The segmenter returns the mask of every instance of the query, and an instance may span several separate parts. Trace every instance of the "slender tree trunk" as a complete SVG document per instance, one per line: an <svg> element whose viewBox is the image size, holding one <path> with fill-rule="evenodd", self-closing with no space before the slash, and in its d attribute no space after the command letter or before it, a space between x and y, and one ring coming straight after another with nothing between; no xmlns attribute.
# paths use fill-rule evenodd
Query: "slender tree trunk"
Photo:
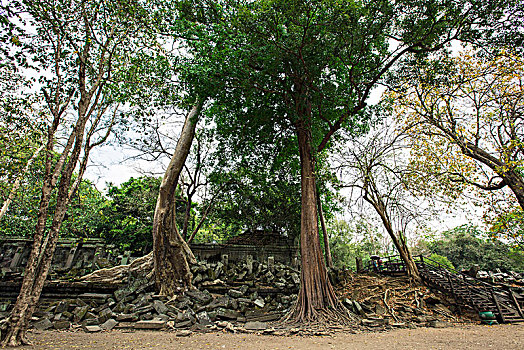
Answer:
<svg viewBox="0 0 524 350"><path fill-rule="evenodd" d="M194 263L196 261L189 247L175 227L175 190L186 159L190 151L195 134L196 125L203 105L204 99L198 98L196 103L186 117L184 125L174 153L166 171L161 184L156 206L153 224L153 254L155 277L157 288L160 294L170 296L176 294L182 289L186 289L191 287L192 274L188 262Z"/></svg>
<svg viewBox="0 0 524 350"><path fill-rule="evenodd" d="M326 227L320 196L320 195L317 188L317 206L323 235L324 247L325 257L326 263L328 268L333 268L333 262L330 248L329 244L329 240Z"/></svg>
<svg viewBox="0 0 524 350"><path fill-rule="evenodd" d="M54 137L54 131L50 129L47 144L48 153L46 161L46 178L43 185L42 194L33 246L27 263L21 288L19 295L3 332L1 346L16 346L29 343L26 338L26 332L31 318L38 301L52 261L58 238L59 231L71 198L68 195L72 175L77 163L82 145L85 126L85 109L80 105L79 110L80 117L74 132L75 145L71 153L66 165L61 161L68 158L62 154L61 158L51 172L51 154ZM45 238L45 225L52 189L56 183L59 173L61 174L55 209L51 227ZM70 153L67 146L64 152Z"/></svg>
<svg viewBox="0 0 524 350"><path fill-rule="evenodd" d="M5 200L1 209L0 210L0 221L8 209L10 204L14 198L20 186L22 179L29 170L32 164L37 157L44 148L45 144L39 147L31 157L28 161L22 172L18 175L9 194L7 199Z"/></svg>
<svg viewBox="0 0 524 350"><path fill-rule="evenodd" d="M297 133L301 166L301 232L300 236L301 242L301 284L296 306L291 315L296 322L306 322L322 319L322 314L331 310L338 309L340 305L337 299L332 286L328 278L320 243L317 217L316 194L316 188L314 168L314 161L311 146L311 133L310 126L302 124L297 127Z"/></svg>
<svg viewBox="0 0 524 350"><path fill-rule="evenodd" d="M386 212L385 206L379 197L377 202L370 199L367 195L363 197L367 201L373 206L381 218L382 221L385 228L393 242L398 252L406 267L406 272L409 278L418 283L421 283L422 280L415 262L404 239L402 239L402 236L398 237L397 236L394 231L390 220Z"/></svg>

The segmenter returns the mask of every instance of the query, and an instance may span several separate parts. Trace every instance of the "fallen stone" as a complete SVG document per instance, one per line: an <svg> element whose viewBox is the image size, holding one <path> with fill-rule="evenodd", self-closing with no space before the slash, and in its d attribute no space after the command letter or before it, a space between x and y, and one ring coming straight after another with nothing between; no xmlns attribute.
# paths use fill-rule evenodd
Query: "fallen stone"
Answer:
<svg viewBox="0 0 524 350"><path fill-rule="evenodd" d="M58 330L65 329L66 329L70 328L71 324L69 320L59 320L53 322L53 327Z"/></svg>
<svg viewBox="0 0 524 350"><path fill-rule="evenodd" d="M83 306L76 307L73 311L73 315L74 315L75 322L80 322L84 317L88 311L90 307L87 305Z"/></svg>
<svg viewBox="0 0 524 350"><path fill-rule="evenodd" d="M130 329L135 328L135 322L120 322L113 328L116 329Z"/></svg>
<svg viewBox="0 0 524 350"><path fill-rule="evenodd" d="M217 318L231 320L236 320L240 315L238 311L228 309L220 308L215 309Z"/></svg>
<svg viewBox="0 0 524 350"><path fill-rule="evenodd" d="M98 319L99 323L101 324L105 322L109 319L112 318L113 314L111 310L112 309L107 308L101 311L100 311Z"/></svg>
<svg viewBox="0 0 524 350"><path fill-rule="evenodd" d="M155 317L158 319L163 321L167 321L171 318L167 315L163 314L160 314Z"/></svg>
<svg viewBox="0 0 524 350"><path fill-rule="evenodd" d="M62 313L66 311L68 311L69 305L69 301L65 300L66 301L60 301L57 305L54 311L56 315L57 314Z"/></svg>
<svg viewBox="0 0 524 350"><path fill-rule="evenodd" d="M119 314L116 316L116 320L120 322L123 321L127 321L131 322L132 321L136 321L139 319L137 314Z"/></svg>
<svg viewBox="0 0 524 350"><path fill-rule="evenodd" d="M374 320L367 319L363 319L362 318L361 323L363 326L372 327L377 327L382 325Z"/></svg>
<svg viewBox="0 0 524 350"><path fill-rule="evenodd" d="M176 327L174 328L186 328L191 327L193 323L192 322L191 320L188 320L184 321L176 322L174 326Z"/></svg>
<svg viewBox="0 0 524 350"><path fill-rule="evenodd" d="M199 312L201 313L196 314L196 319L199 324L205 326L212 325L211 320L207 312L205 311Z"/></svg>
<svg viewBox="0 0 524 350"><path fill-rule="evenodd" d="M82 321L82 325L84 326L99 325L98 319L96 318L87 318Z"/></svg>
<svg viewBox="0 0 524 350"><path fill-rule="evenodd" d="M137 308L134 309L135 313L139 315L142 314L148 313L154 310L154 309L153 305L147 305Z"/></svg>
<svg viewBox="0 0 524 350"><path fill-rule="evenodd" d="M108 320L99 326L104 330L110 330L114 328L118 323L117 321L113 319L110 319Z"/></svg>
<svg viewBox="0 0 524 350"><path fill-rule="evenodd" d="M239 298L243 296L244 294L240 291L234 289L230 289L228 292L229 295L234 298Z"/></svg>
<svg viewBox="0 0 524 350"><path fill-rule="evenodd" d="M154 319L152 320L144 320L136 322L134 326L135 329L159 329L163 328L166 323L166 321L158 320L159 319Z"/></svg>
<svg viewBox="0 0 524 350"><path fill-rule="evenodd" d="M153 307L159 315L160 314L167 314L168 311L169 313L169 309L162 301L158 300L154 300L153 303Z"/></svg>
<svg viewBox="0 0 524 350"><path fill-rule="evenodd" d="M396 327L405 327L406 325L406 323L402 322L394 322L389 324L391 325L389 326Z"/></svg>
<svg viewBox="0 0 524 350"><path fill-rule="evenodd" d="M446 328L450 326L450 325L448 322L436 320L432 320L427 323L427 326L435 328Z"/></svg>
<svg viewBox="0 0 524 350"><path fill-rule="evenodd" d="M259 298L255 300L254 303L257 307L263 308L265 305L265 303L263 299Z"/></svg>
<svg viewBox="0 0 524 350"><path fill-rule="evenodd" d="M53 327L53 323L47 318L45 318L41 320L35 323L34 323L33 327L38 330L45 330Z"/></svg>
<svg viewBox="0 0 524 350"><path fill-rule="evenodd" d="M186 295L195 300L199 303L203 305L205 305L209 303L213 298L208 294L198 290L191 290L186 292Z"/></svg>
<svg viewBox="0 0 524 350"><path fill-rule="evenodd" d="M190 336L193 332L190 330L180 330L176 332L176 336L183 337L185 337Z"/></svg>
<svg viewBox="0 0 524 350"><path fill-rule="evenodd" d="M217 324L216 325L221 328L224 328L230 323L226 321L219 321L215 323Z"/></svg>
<svg viewBox="0 0 524 350"><path fill-rule="evenodd" d="M102 331L102 328L100 326L94 325L92 326L86 326L84 327L85 331L91 333L98 332Z"/></svg>
<svg viewBox="0 0 524 350"><path fill-rule="evenodd" d="M258 321L250 321L245 324L244 328L248 330L256 330L254 331L265 330L267 327L267 323Z"/></svg>

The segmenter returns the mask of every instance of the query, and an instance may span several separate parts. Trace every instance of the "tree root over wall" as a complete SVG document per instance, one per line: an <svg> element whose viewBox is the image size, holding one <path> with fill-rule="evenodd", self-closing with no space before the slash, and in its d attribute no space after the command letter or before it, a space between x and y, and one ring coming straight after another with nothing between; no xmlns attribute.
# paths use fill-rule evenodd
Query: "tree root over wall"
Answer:
<svg viewBox="0 0 524 350"><path fill-rule="evenodd" d="M153 279L154 270L153 269L153 252L146 255L135 260L130 264L117 266L115 267L97 270L92 273L82 277L80 281L87 282L110 284L118 284L127 282L130 275L137 276L142 276L148 280Z"/></svg>

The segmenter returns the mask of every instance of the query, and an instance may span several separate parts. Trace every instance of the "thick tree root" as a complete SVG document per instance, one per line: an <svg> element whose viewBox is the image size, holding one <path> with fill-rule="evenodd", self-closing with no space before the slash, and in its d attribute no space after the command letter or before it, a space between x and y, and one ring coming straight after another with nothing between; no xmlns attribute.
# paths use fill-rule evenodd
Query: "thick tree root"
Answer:
<svg viewBox="0 0 524 350"><path fill-rule="evenodd" d="M137 259L128 265L123 265L95 271L81 278L81 281L88 282L98 283L115 284L127 282L130 275L138 276L143 276L148 279L152 279L154 271L153 268L153 253L150 253Z"/></svg>
<svg viewBox="0 0 524 350"><path fill-rule="evenodd" d="M279 321L279 325L287 327L297 326L302 328L315 327L325 327L354 326L360 323L357 316L353 314L339 302L335 307L311 310L307 315L298 309L298 303Z"/></svg>
<svg viewBox="0 0 524 350"><path fill-rule="evenodd" d="M5 347L16 347L26 345L32 345L32 343L27 339L25 334L20 327L9 329L8 328L9 323L9 319L5 319L0 326L0 347L4 348Z"/></svg>

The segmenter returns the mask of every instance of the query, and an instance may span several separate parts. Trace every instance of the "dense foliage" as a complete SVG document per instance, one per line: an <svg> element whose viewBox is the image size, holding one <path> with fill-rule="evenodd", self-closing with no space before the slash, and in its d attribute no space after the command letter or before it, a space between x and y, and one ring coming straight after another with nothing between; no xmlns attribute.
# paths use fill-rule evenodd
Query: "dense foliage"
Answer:
<svg viewBox="0 0 524 350"><path fill-rule="evenodd" d="M511 270L524 271L524 254L520 251L514 250L510 245L500 241L490 239L487 234L481 231L475 226L464 225L443 233L441 238L432 239L426 242L427 246L427 252L439 255L448 259L454 267L458 270L468 269L477 264L483 270L494 270L498 268L508 271Z"/></svg>

